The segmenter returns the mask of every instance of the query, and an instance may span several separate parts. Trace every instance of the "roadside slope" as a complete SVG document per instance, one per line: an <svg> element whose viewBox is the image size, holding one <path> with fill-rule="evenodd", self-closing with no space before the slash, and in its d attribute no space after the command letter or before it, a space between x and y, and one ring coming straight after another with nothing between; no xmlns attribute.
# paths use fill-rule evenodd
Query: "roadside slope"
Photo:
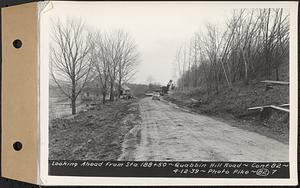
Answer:
<svg viewBox="0 0 300 188"><path fill-rule="evenodd" d="M177 104L177 105L191 109L191 110L200 114L205 114L211 116L219 117L233 123L232 125L249 130L257 132L266 136L274 138L288 144L289 130L289 115L288 113L276 110L268 110L263 113L254 110L249 112L248 108L252 107L268 105L274 105L289 104L289 85L275 85L270 89L266 89L266 84L259 82L266 79L262 76L258 76L258 77L250 81L248 85L246 85L242 82L237 82L230 88L226 85L221 85L217 94L214 90L209 92L204 88L186 88L182 91L176 90L172 92L173 93L165 97L165 99ZM280 80L285 81L289 81L289 68L288 64L284 63L280 65Z"/></svg>
<svg viewBox="0 0 300 188"><path fill-rule="evenodd" d="M139 110L136 100L129 100L127 101L122 100L114 102L109 102L105 104L101 104L87 111L81 112L73 116L62 118L58 118L51 121L49 127L49 159L52 160L116 160L122 152L122 145L125 135L134 127L135 123L139 118Z"/></svg>

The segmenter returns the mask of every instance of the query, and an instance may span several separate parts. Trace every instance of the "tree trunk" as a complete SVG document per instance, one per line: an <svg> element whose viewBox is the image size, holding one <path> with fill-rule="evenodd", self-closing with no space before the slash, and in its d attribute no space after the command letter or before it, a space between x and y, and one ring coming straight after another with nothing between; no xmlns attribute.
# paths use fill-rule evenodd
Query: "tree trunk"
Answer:
<svg viewBox="0 0 300 188"><path fill-rule="evenodd" d="M118 86L118 98L122 97L121 96L121 88L122 90L121 83L121 79L119 79Z"/></svg>
<svg viewBox="0 0 300 188"><path fill-rule="evenodd" d="M248 67L246 61L244 61L245 65L245 73L244 82L247 86L249 82L248 77Z"/></svg>
<svg viewBox="0 0 300 188"><path fill-rule="evenodd" d="M244 51L242 51L242 55L244 63L244 81L245 85L248 85L249 81L248 76L248 64Z"/></svg>
<svg viewBox="0 0 300 188"><path fill-rule="evenodd" d="M270 54L269 55L270 46L268 38L269 39L268 33L269 29L270 12L270 7L268 10L267 22L266 24L265 39L265 56L266 66L266 70L267 78L270 79L271 79L271 65L269 56Z"/></svg>
<svg viewBox="0 0 300 188"><path fill-rule="evenodd" d="M72 115L76 114L76 99L72 99L71 104L72 111Z"/></svg>
<svg viewBox="0 0 300 188"><path fill-rule="evenodd" d="M114 101L114 85L112 82L110 85L110 101Z"/></svg>
<svg viewBox="0 0 300 188"><path fill-rule="evenodd" d="M102 102L104 105L106 98L106 92L104 93L102 93Z"/></svg>
<svg viewBox="0 0 300 188"><path fill-rule="evenodd" d="M72 80L72 88L71 101L72 115L76 114L76 90L75 86L76 88L75 80Z"/></svg>
<svg viewBox="0 0 300 188"><path fill-rule="evenodd" d="M278 63L276 66L276 80L279 81L279 72Z"/></svg>

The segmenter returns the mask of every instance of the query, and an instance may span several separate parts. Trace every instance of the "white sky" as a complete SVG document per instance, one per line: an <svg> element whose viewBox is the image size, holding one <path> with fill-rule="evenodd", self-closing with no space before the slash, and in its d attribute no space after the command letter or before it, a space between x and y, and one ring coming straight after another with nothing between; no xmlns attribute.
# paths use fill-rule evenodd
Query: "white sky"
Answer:
<svg viewBox="0 0 300 188"><path fill-rule="evenodd" d="M211 3L195 2L184 3L180 2L132 2L128 3L124 2L113 3L103 2L52 2L52 5L48 5L47 18L54 19L58 17L62 20L68 18L80 18L91 28L108 31L121 28L130 33L137 43L138 49L141 55L141 62L137 69L137 73L131 82L140 83L147 83L147 79L150 75L155 81L165 85L169 80L174 79L174 71L173 67L176 51L177 49L192 37L193 33L198 31L205 26L208 22L220 25L224 24L226 16L228 17L234 6L231 4L222 5L218 2Z"/></svg>

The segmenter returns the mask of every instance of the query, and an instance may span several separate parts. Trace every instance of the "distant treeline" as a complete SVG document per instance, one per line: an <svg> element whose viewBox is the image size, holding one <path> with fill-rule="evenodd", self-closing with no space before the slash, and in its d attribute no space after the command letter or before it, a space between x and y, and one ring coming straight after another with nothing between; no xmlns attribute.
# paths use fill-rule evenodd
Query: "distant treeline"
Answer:
<svg viewBox="0 0 300 188"><path fill-rule="evenodd" d="M145 96L146 93L151 93L155 90L161 90L162 86L159 84L151 83L147 85L143 84L139 84L129 83L127 85L130 89L132 93L135 97L141 97Z"/></svg>
<svg viewBox="0 0 300 188"><path fill-rule="evenodd" d="M127 84L130 89L132 93L135 97L141 97L145 96L145 94L148 90L149 89L148 85L142 84L135 84L129 83L131 84Z"/></svg>
<svg viewBox="0 0 300 188"><path fill-rule="evenodd" d="M176 72L180 75L177 84L179 90L184 90L188 88L192 88L201 87L208 91L214 91L218 93L221 85L225 84L230 88L234 82L243 81L246 85L252 80L258 77L269 79L280 80L279 67L280 63L288 63L289 59L289 13L285 10L281 8L275 9L267 8L269 9L242 9L234 10L230 18L224 22L225 26L220 29L215 25L207 23L205 31L200 31L195 33L187 45L183 45L177 52L175 60Z"/></svg>

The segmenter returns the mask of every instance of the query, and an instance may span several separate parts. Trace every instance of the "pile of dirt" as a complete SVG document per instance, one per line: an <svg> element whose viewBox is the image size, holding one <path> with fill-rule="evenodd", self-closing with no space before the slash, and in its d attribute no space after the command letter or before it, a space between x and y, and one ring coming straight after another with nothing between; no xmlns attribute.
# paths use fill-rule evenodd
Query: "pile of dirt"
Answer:
<svg viewBox="0 0 300 188"><path fill-rule="evenodd" d="M260 127L264 127L267 131L265 132L271 131L271 134L282 137L282 139L286 141L288 140L289 124L289 113L272 110L264 114L258 111L251 111L247 108L268 105L277 105L289 103L289 91L288 86L274 85L272 89L266 90L266 85L258 81L253 81L246 85L243 83L237 83L230 88L226 86L223 86L218 93L214 92L209 93L204 90L199 89L195 89L183 92L176 92L164 98L180 106L188 107L193 111L198 113L210 115L223 118L224 119L235 119L239 121L243 124L247 123L252 125L254 131ZM241 124L237 125L241 127Z"/></svg>
<svg viewBox="0 0 300 188"><path fill-rule="evenodd" d="M120 101L110 102L104 104L100 104L89 110L84 112L80 112L73 116L62 118L54 119L50 122L49 129L49 151L50 149L49 158L51 160L117 160L121 153L123 138L132 128L140 117L139 114L138 103L134 100L127 101L121 100Z"/></svg>

